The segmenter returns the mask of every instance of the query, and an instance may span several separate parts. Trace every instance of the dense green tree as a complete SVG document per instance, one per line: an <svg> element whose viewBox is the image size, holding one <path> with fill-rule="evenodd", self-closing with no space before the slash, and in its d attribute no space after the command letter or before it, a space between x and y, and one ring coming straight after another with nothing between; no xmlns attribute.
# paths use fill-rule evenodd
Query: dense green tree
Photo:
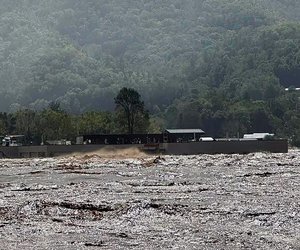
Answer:
<svg viewBox="0 0 300 250"><path fill-rule="evenodd" d="M60 111L56 111L49 108L47 108L39 113L37 119L35 123L38 128L38 132L37 134L44 143L48 140L54 140L67 139L74 140L75 135L76 131L73 126L71 116L64 112Z"/></svg>
<svg viewBox="0 0 300 250"><path fill-rule="evenodd" d="M107 112L87 112L75 118L76 128L78 131L77 135L78 134L107 134L111 133L113 128L112 119L112 114Z"/></svg>
<svg viewBox="0 0 300 250"><path fill-rule="evenodd" d="M115 98L116 109L117 111L117 117L120 123L120 124L125 123L127 127L127 133L132 134L148 128L149 124L149 117L147 112L144 107L144 103L141 99L140 95L135 89L123 87Z"/></svg>

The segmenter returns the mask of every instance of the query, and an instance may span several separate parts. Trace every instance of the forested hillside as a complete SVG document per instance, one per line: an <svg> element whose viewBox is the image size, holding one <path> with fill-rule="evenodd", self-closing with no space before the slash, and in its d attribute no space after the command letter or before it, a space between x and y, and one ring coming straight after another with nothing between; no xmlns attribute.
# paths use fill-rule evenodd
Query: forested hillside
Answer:
<svg viewBox="0 0 300 250"><path fill-rule="evenodd" d="M139 91L151 115L153 126L184 127L201 127L212 135L222 136L227 133L232 136L239 132L275 132L280 135L288 136L295 141L300 140L299 92L284 92L285 87L300 87L300 0L167 0L161 1L133 0L1 0L0 16L0 111L16 112L22 109L43 110L53 101L58 102L63 109L72 114L79 114L89 111L114 111L114 98L122 86L129 86Z"/></svg>

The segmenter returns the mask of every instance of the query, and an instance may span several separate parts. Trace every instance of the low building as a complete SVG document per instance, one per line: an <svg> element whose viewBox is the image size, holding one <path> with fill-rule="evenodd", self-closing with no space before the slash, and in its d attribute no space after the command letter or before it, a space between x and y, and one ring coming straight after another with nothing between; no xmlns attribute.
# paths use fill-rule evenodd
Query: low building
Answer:
<svg viewBox="0 0 300 250"><path fill-rule="evenodd" d="M151 143L184 142L199 141L200 137L204 134L204 131L200 129L166 129L165 131L159 134L109 134L87 135L82 135L76 139L77 144L107 144L111 145L126 144L147 144Z"/></svg>

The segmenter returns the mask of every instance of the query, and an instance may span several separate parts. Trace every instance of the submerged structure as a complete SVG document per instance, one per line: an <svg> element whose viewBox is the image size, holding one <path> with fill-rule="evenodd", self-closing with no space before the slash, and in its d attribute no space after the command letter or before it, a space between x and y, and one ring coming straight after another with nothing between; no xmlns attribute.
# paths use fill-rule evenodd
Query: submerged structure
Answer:
<svg viewBox="0 0 300 250"><path fill-rule="evenodd" d="M211 137L202 137L206 133L200 129L167 129L163 132L158 134L111 134L89 135L84 135L77 137L75 145L61 144L39 145L40 146L13 145L5 144L0 147L0 157L12 158L37 157L49 157L75 153L84 153L95 152L99 150L105 150L109 151L129 149L137 149L149 153L183 155L208 154L244 154L256 152L288 153L288 140L274 138L274 134L264 133L257 133L245 135L244 138L224 138L214 139Z"/></svg>

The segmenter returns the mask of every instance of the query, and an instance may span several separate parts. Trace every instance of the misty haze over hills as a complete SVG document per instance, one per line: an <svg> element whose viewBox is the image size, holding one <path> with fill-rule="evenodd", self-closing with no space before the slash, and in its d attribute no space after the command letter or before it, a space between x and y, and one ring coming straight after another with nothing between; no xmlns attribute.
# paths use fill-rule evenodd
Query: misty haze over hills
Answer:
<svg viewBox="0 0 300 250"><path fill-rule="evenodd" d="M292 117L299 101L295 95L285 93L284 88L292 86L300 88L300 13L300 2L296 0L180 0L150 1L140 0L2 0L0 14L0 111L14 111L24 108L40 110L48 106L51 101L58 101L64 110L76 114L92 110L114 110L114 97L121 87L130 86L139 91L149 111L164 120L166 124L174 127L213 126L212 130L218 130L216 123L231 119L231 121L245 119L243 124L252 123L246 116L258 110L265 114L268 125L256 130L273 130L279 126L284 127L283 121L297 119ZM286 109L291 111L290 117L286 118Z"/></svg>

